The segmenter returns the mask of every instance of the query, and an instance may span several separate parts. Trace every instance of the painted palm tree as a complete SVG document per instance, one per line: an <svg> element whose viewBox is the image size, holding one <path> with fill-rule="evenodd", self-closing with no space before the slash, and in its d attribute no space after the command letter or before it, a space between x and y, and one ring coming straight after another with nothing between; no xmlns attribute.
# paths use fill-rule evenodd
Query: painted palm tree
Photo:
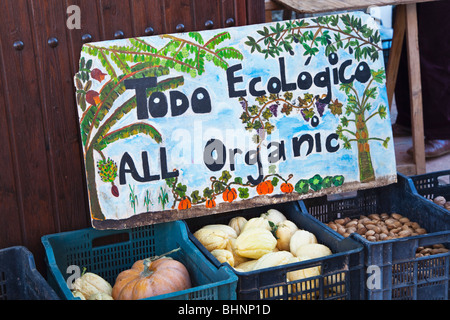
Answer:
<svg viewBox="0 0 450 320"><path fill-rule="evenodd" d="M228 69L227 59L243 59L242 53L231 47L218 47L225 41L231 38L229 32L221 32L205 42L199 33L191 32L185 38L172 35L166 35L160 36L165 42L160 49L147 42L147 38L134 38L112 43L96 43L84 45L79 70L75 77L75 82L77 90L77 102L80 112L80 129L84 152L87 179L92 218L96 220L104 220L97 192L97 187L95 178L96 168L94 157L95 152L99 154L102 159L96 164L102 181L112 185L111 191L114 196L119 196L119 190L114 184L117 174L117 165L103 154L103 150L116 141L128 138L140 134L149 136L157 143L161 143L163 138L160 132L153 125L146 122L136 122L119 128L111 129L124 117L137 107L136 96L131 97L119 106L113 104L126 92L125 80L147 77L154 77L169 76L172 69L195 77L205 72L205 63L210 62L222 69ZM161 81L155 87L146 91L148 97L154 92L160 92L179 87L184 84L184 76L175 76ZM92 69L94 58L101 62L104 72L97 68ZM91 88L96 84L102 85L98 91Z"/></svg>

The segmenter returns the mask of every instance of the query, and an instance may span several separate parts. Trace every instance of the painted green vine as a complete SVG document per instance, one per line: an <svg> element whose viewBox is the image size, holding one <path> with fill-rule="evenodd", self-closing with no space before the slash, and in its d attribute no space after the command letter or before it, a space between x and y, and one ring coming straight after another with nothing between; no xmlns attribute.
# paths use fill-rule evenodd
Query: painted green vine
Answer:
<svg viewBox="0 0 450 320"><path fill-rule="evenodd" d="M308 179L300 179L294 186L290 182L294 177L292 174L286 179L276 173L270 174L264 177L262 182L255 186L248 182L244 183L242 177L237 177L232 180L231 174L225 170L222 174L220 178L212 177L210 179L211 183L210 187L205 188L201 195L199 190L195 190L188 196L188 187L179 182L177 178L167 179L166 183L172 191L174 202L171 209L177 208L177 203L179 210L189 209L193 205L205 204L210 210L216 206L215 199L222 195L225 202L231 203L238 198L244 200L250 198L249 191L250 188L256 188L259 195L269 195L275 192L275 187L279 187L282 193L290 194L295 192L302 195L312 192L316 192L325 189L333 187L339 187L344 183L345 179L342 175L322 177L318 174ZM227 193L232 193L231 197L228 197Z"/></svg>
<svg viewBox="0 0 450 320"><path fill-rule="evenodd" d="M245 42L251 49L252 54L255 51L264 55L266 58L279 56L283 51L294 55L293 44L302 44L304 51L303 55L307 57L306 64L310 62L312 57L316 55L319 51L319 46L325 46L325 54L326 56L340 49L348 50L358 61L363 58L369 58L373 61L377 60L382 49L379 45L381 38L379 31L371 28L366 24L362 24L362 19L349 14L322 16L309 20L312 24L304 19L287 21L278 23L274 26L264 27L256 32L261 36L258 40L248 35L248 41Z"/></svg>
<svg viewBox="0 0 450 320"><path fill-rule="evenodd" d="M236 177L233 179L229 171L225 170L219 178L213 176L210 179L211 185L203 190L201 195L200 190L195 190L188 195L187 186L177 180L179 178L166 179L166 183L172 191L172 194L174 201L172 208L176 208L177 204L186 201L192 205L197 205L207 203L209 199L214 201L217 197L221 196L225 197L224 194L228 192L234 192L235 195L228 199L223 200L231 203L239 197L241 199L248 199L250 196L249 192L250 188L257 188L261 186L269 184L273 187L277 187L281 183L288 184L293 177L291 174L288 178L284 178L278 174L274 173L265 176L259 185L254 185L248 182L244 182L242 177ZM266 193L259 191L260 195L265 194L269 194L269 192ZM214 205L208 206L211 208L215 207L215 201ZM179 205L177 209L181 209Z"/></svg>

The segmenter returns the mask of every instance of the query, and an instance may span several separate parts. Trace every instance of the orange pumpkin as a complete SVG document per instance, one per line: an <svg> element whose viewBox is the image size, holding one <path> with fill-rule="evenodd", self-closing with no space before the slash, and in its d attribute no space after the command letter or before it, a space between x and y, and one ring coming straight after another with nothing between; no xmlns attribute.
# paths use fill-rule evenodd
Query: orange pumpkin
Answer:
<svg viewBox="0 0 450 320"><path fill-rule="evenodd" d="M138 300L188 289L192 286L189 274L185 266L180 262L167 257L163 257L153 261L150 259L136 261L131 269L126 270L120 273L116 279L112 292L112 296L114 300Z"/></svg>
<svg viewBox="0 0 450 320"><path fill-rule="evenodd" d="M283 193L292 193L294 190L294 188L292 184L288 183L283 183L280 188Z"/></svg>
<svg viewBox="0 0 450 320"><path fill-rule="evenodd" d="M184 198L186 199L181 200L179 205L178 208L179 210L183 210L190 209L192 206L191 202L188 198Z"/></svg>
<svg viewBox="0 0 450 320"><path fill-rule="evenodd" d="M232 203L233 201L237 199L237 193L236 189L232 188L233 189L226 189L224 193L223 194L223 200L227 202Z"/></svg>
<svg viewBox="0 0 450 320"><path fill-rule="evenodd" d="M273 185L272 185L271 181L263 181L265 182L261 182L257 187L257 193L260 195L264 195L273 193L274 189Z"/></svg>
<svg viewBox="0 0 450 320"><path fill-rule="evenodd" d="M206 207L211 209L212 208L216 207L216 203L214 199L208 199L206 202Z"/></svg>

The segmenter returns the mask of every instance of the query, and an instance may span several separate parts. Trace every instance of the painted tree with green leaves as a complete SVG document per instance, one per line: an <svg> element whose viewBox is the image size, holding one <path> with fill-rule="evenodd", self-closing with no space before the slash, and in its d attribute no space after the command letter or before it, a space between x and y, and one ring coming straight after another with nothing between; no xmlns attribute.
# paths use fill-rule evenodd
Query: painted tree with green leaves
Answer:
<svg viewBox="0 0 450 320"><path fill-rule="evenodd" d="M205 72L205 63L211 63L217 67L225 70L229 67L227 60L232 59L242 60L243 56L239 51L231 47L222 46L223 42L231 38L229 32L221 32L205 42L200 33L190 31L185 38L172 35L161 35L164 43L159 49L143 38L133 38L109 46L105 43L94 43L84 45L79 71L75 77L77 104L81 111L80 122L80 129L84 152L92 218L96 220L105 220L100 205L95 177L96 171L94 152L98 153L102 159L97 163L97 168L102 181L112 185L111 191L114 196L119 197L119 191L114 182L117 176L117 167L113 161L104 155L103 150L113 143L139 134L149 136L157 143L161 143L163 138L161 133L152 125L146 122L137 122L111 130L125 116L137 107L136 96L132 96L118 106L114 103L124 95L127 90L124 83L129 79L137 79L147 77L155 77L170 76L171 69L194 77L201 75ZM147 90L147 97L156 92L160 92L176 88L184 85L184 76L178 75L159 81L156 87ZM93 67L93 58L99 60L104 71ZM101 88L94 91L93 87Z"/></svg>
<svg viewBox="0 0 450 320"><path fill-rule="evenodd" d="M370 141L382 141L383 147L387 148L391 137L382 138L371 136L367 126L368 122L378 116L382 119L386 119L388 110L386 106L382 104L376 107L372 105L371 101L377 99L378 93L378 88L375 83L383 85L385 78L385 71L381 69L377 71L371 70L371 78L363 93L362 97L359 96L358 91L354 87L353 83L341 84L340 90L344 91L348 98L343 116L342 105L335 105L330 107L332 113L340 118L340 124L337 128L336 132L344 143L343 147L348 150L352 148L352 143L355 141L358 149L358 159L360 174L360 182L367 182L375 180L375 176L370 151Z"/></svg>
<svg viewBox="0 0 450 320"><path fill-rule="evenodd" d="M345 50L358 61L367 60L374 62L378 60L382 51L381 38L379 31L364 23L362 18L349 14L337 14L306 19L279 22L271 26L265 26L257 31L258 37L248 36L245 43L250 49L252 53L264 55L265 59L275 58L287 53L294 55L300 51L294 50L294 46L301 46L306 65L310 64L313 58L323 51L325 56ZM351 83L341 85L340 89L346 93L348 100L345 112L345 116L341 117L341 123L337 129L337 133L344 142L345 149L351 149L353 141L357 143L361 183L371 181L375 179L370 152L369 141L380 140L387 149L389 138L385 139L370 137L367 126L367 122L376 116L386 119L387 107L381 104L375 112L369 100L377 98L377 86L371 86L375 83L383 83L385 75L383 70L372 71L372 78L361 98ZM271 114L276 117L276 105L268 102L272 109L266 107L265 103L260 109L257 104L249 104L241 98L240 102L245 112L240 120L247 125L248 130L257 129L261 131L267 126L271 132L275 129L269 122ZM306 121L316 113L320 115L324 106L319 104L310 107L303 103L299 105L290 103L289 99L285 99L288 103L283 105L285 115L289 115L290 110L301 108L302 114ZM334 115L341 116L343 104L336 100L327 106ZM348 125L354 121L356 127L356 131L351 131ZM258 108L263 111L263 121L259 120L260 116ZM306 96L301 101L307 101Z"/></svg>

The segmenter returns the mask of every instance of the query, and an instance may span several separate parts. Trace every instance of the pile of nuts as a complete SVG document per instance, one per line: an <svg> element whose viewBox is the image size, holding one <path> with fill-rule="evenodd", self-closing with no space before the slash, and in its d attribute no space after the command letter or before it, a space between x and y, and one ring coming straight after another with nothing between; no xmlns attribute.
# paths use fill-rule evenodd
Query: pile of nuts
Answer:
<svg viewBox="0 0 450 320"><path fill-rule="evenodd" d="M346 237L355 232L370 241L382 241L418 235L422 235L428 232L416 222L413 222L408 218L396 213L387 214L386 212L381 214L371 214L367 216L362 215L358 218L347 218L336 219L326 225L343 236Z"/></svg>
<svg viewBox="0 0 450 320"><path fill-rule="evenodd" d="M408 237L418 235L422 235L428 232L416 222L413 222L408 218L396 213L389 214L385 213L380 214L371 214L367 216L362 215L358 218L351 219L349 217L333 220L326 225L346 238L347 237L356 232L367 240L375 242ZM450 252L443 244L436 244L431 246L419 247L416 251L416 258L437 254Z"/></svg>
<svg viewBox="0 0 450 320"><path fill-rule="evenodd" d="M443 244L434 244L436 245L421 247L419 247L416 252L416 258L432 255L438 254L445 253L449 252L450 250L446 248L445 247Z"/></svg>
<svg viewBox="0 0 450 320"><path fill-rule="evenodd" d="M440 206L446 208L444 209L450 210L450 201L447 201L445 197L441 196L438 196L431 200L435 203Z"/></svg>

